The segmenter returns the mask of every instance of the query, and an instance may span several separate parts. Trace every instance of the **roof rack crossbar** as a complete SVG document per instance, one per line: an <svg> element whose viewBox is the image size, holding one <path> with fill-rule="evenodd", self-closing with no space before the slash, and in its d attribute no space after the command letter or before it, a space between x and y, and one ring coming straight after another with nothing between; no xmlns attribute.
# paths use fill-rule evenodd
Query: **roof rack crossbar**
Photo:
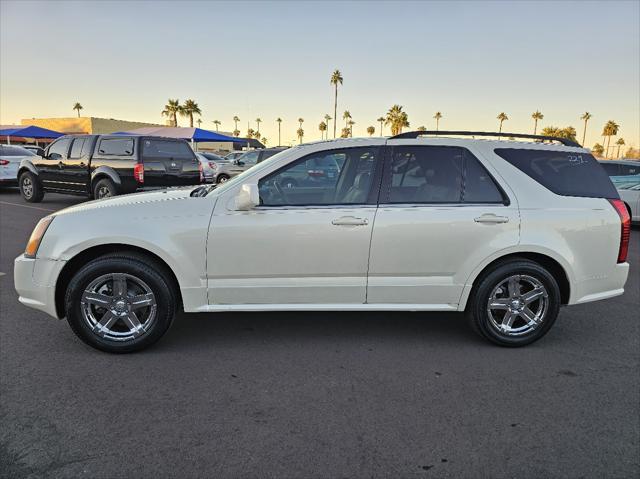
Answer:
<svg viewBox="0 0 640 479"><path fill-rule="evenodd" d="M569 139L550 136L502 132L481 132L459 131L436 131L431 130L427 131L414 131L403 133L390 137L389 139L414 139L420 136L430 135L441 136L490 136L512 138L519 138L540 140L549 141L557 141L566 146L575 147L581 147L581 145L575 141Z"/></svg>

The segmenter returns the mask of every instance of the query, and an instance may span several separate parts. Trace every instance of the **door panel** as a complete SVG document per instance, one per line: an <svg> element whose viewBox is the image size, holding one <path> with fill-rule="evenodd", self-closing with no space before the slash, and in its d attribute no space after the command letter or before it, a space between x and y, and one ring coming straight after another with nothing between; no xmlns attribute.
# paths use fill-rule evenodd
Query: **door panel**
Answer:
<svg viewBox="0 0 640 479"><path fill-rule="evenodd" d="M509 206L487 205L442 206L432 205L405 207L381 205L377 213L371 246L367 299L367 303L400 303L457 305L465 283L474 268L486 258L497 251L517 244L519 237L519 217L517 208ZM475 220L484 218L491 219L502 218L500 222Z"/></svg>
<svg viewBox="0 0 640 479"><path fill-rule="evenodd" d="M93 140L89 137L79 137L74 140L69 154L62 167L60 173L66 177L68 188L77 192L88 192L89 176L90 146Z"/></svg>
<svg viewBox="0 0 640 479"><path fill-rule="evenodd" d="M68 159L69 150L73 139L69 137L63 137L51 144L48 148L46 153L47 157L37 164L42 182L45 187L67 190L72 190L72 183L64 172L65 163Z"/></svg>
<svg viewBox="0 0 640 479"><path fill-rule="evenodd" d="M366 275L371 232L376 210L375 206L349 208L279 209L268 209L245 212L228 212L219 201L210 231L207 268L210 304L236 304L365 303ZM346 217L360 218L359 224L331 224Z"/></svg>

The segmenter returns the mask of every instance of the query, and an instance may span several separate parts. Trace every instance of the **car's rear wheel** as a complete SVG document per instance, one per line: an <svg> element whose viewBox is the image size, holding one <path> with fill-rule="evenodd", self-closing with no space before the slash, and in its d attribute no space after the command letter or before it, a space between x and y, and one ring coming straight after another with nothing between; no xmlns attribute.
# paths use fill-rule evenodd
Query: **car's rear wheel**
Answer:
<svg viewBox="0 0 640 479"><path fill-rule="evenodd" d="M221 174L217 176L216 183L224 183L230 179L231 178L227 175L225 174Z"/></svg>
<svg viewBox="0 0 640 479"><path fill-rule="evenodd" d="M518 259L501 264L482 275L474 288L467 310L468 318L472 328L482 336L498 345L515 347L527 345L539 339L547 333L557 318L561 301L559 286L554 277L543 266L528 260Z"/></svg>
<svg viewBox="0 0 640 479"><path fill-rule="evenodd" d="M117 190L115 184L110 180L106 178L101 179L95 184L93 193L95 199L100 199L115 196L117 195Z"/></svg>
<svg viewBox="0 0 640 479"><path fill-rule="evenodd" d="M142 350L159 340L170 326L175 315L176 305L176 293L167 272L146 257L114 254L97 258L80 269L73 277L68 286L65 299L65 304L67 319L72 329L80 339L94 348L113 353L124 353Z"/></svg>
<svg viewBox="0 0 640 479"><path fill-rule="evenodd" d="M19 186L22 197L25 201L35 203L41 202L44 197L44 190L38 178L32 173L27 170L20 175L19 182Z"/></svg>

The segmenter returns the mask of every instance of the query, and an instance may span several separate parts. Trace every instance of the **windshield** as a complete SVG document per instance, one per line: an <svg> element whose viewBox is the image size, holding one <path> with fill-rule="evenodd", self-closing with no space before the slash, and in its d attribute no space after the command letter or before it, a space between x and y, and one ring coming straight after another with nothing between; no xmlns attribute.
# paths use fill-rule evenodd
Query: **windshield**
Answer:
<svg viewBox="0 0 640 479"><path fill-rule="evenodd" d="M223 191L237 184L242 184L246 178L267 168L273 163L277 161L291 152L295 152L299 147L294 147L280 152L272 156L266 160L246 170L240 174L232 178L216 188L219 191ZM212 188L209 192L214 190Z"/></svg>

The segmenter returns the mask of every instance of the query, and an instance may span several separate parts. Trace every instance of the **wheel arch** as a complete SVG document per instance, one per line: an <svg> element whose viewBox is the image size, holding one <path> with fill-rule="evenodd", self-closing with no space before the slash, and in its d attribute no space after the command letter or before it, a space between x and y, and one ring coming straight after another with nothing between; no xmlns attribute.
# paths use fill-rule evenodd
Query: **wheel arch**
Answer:
<svg viewBox="0 0 640 479"><path fill-rule="evenodd" d="M119 176L112 168L104 166L100 166L91 173L90 185L89 186L90 194L92 194L96 184L100 179L106 178L112 181L116 187L119 193L122 187L122 182Z"/></svg>
<svg viewBox="0 0 640 479"><path fill-rule="evenodd" d="M472 296L475 289L480 278L503 263L519 259L524 259L532 261L545 268L554 277L558 284L561 295L561 304L565 305L569 303L571 292L571 284L570 277L565 266L563 266L559 260L545 253L529 251L518 251L505 254L492 260L487 264L477 270L468 281L460 301L460 305L465 309L468 304L468 299Z"/></svg>
<svg viewBox="0 0 640 479"><path fill-rule="evenodd" d="M39 178L39 173L37 169L33 164L31 161L23 159L20 163L18 168L17 177L19 178L21 174L25 172L26 171L28 171L35 175L35 176Z"/></svg>
<svg viewBox="0 0 640 479"><path fill-rule="evenodd" d="M112 253L132 254L139 257L149 260L157 265L167 276L173 285L178 305L181 310L182 306L182 297L179 283L177 278L171 267L161 257L154 253L141 247L128 244L109 243L90 247L78 253L69 260L68 260L57 278L55 290L55 307L58 318L65 318L65 308L64 301L67 287L73 276L82 266L96 258Z"/></svg>

